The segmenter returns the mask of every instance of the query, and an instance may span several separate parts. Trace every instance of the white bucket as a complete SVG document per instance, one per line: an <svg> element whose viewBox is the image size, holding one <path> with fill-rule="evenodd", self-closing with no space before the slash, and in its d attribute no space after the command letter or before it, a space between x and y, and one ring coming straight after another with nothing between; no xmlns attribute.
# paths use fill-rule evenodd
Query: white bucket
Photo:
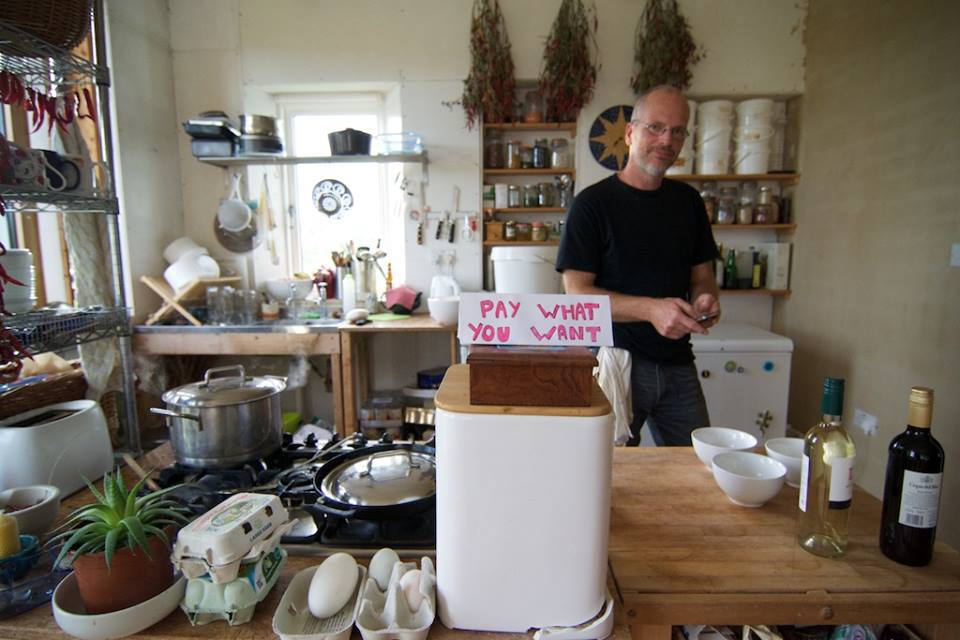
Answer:
<svg viewBox="0 0 960 640"><path fill-rule="evenodd" d="M774 100L763 98L740 101L735 108L739 118L750 117L762 117L771 118L773 114Z"/></svg>
<svg viewBox="0 0 960 640"><path fill-rule="evenodd" d="M494 267L495 293L561 293L561 277L554 267L556 261L557 247L543 246L519 246L515 247L500 246L492 248L490 258Z"/></svg>
<svg viewBox="0 0 960 640"><path fill-rule="evenodd" d="M729 143L731 138L732 127L728 126L725 127L703 128L697 131L696 142L697 148L707 146L717 148L724 146L729 147Z"/></svg>
<svg viewBox="0 0 960 640"><path fill-rule="evenodd" d="M766 174L769 168L770 151L769 146L765 145L738 145L735 153L734 164L734 173L739 174Z"/></svg>
<svg viewBox="0 0 960 640"><path fill-rule="evenodd" d="M693 174L694 162L695 155L691 144L690 147L684 147L673 164L666 171L666 175L678 175Z"/></svg>
<svg viewBox="0 0 960 640"><path fill-rule="evenodd" d="M775 132L774 127L768 126L766 127L760 127L738 128L734 133L734 139L738 142L762 142L766 145L773 136Z"/></svg>
<svg viewBox="0 0 960 640"><path fill-rule="evenodd" d="M725 174L729 172L730 155L728 150L717 150L699 149L695 159L696 169L696 173L702 175L708 175Z"/></svg>
<svg viewBox="0 0 960 640"><path fill-rule="evenodd" d="M734 106L732 101L726 100L713 100L699 104L697 112L698 118L701 122L706 119L716 119L718 118L726 120L732 119L734 112Z"/></svg>
<svg viewBox="0 0 960 640"><path fill-rule="evenodd" d="M737 126L742 129L749 128L768 128L774 126L774 121L772 117L766 116L740 116L737 121Z"/></svg>

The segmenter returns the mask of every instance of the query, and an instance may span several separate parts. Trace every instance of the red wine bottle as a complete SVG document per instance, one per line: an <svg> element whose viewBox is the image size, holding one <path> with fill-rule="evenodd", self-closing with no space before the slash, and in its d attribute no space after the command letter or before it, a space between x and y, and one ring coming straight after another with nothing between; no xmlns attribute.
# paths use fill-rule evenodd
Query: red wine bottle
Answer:
<svg viewBox="0 0 960 640"><path fill-rule="evenodd" d="M944 450L930 432L933 403L933 389L914 386L910 391L907 425L906 430L891 441L887 465L879 541L882 553L899 563L912 566L924 566L931 560L935 538L944 463Z"/></svg>

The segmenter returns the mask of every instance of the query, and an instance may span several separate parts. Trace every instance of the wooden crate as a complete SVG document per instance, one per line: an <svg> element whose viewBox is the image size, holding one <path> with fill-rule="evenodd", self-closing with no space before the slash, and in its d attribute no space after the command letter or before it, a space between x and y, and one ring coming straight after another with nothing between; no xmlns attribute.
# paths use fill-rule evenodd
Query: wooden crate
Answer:
<svg viewBox="0 0 960 640"><path fill-rule="evenodd" d="M585 347L501 347L481 345L473 345L466 361L470 370L470 403L478 405L560 406L582 407L591 405L592 372L597 363L596 357Z"/></svg>

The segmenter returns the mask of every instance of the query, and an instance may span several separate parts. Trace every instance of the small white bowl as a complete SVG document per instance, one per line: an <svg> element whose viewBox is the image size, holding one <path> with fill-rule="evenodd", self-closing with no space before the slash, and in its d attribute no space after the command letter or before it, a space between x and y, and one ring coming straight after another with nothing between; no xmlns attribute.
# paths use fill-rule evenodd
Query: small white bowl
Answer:
<svg viewBox="0 0 960 640"><path fill-rule="evenodd" d="M431 317L439 323L445 325L456 325L458 322L458 317L460 296L446 296L444 297L432 297L428 298L428 307Z"/></svg>
<svg viewBox="0 0 960 640"><path fill-rule="evenodd" d="M727 496L730 501L738 505L748 507L759 507L775 496L782 487L787 471L783 464L771 458L759 454L740 451L732 451L717 454L712 461L714 479Z"/></svg>
<svg viewBox="0 0 960 640"><path fill-rule="evenodd" d="M70 573L55 589L52 600L52 606L55 620L62 630L68 634L83 640L103 640L128 636L139 632L155 624L177 609L180 602L184 595L187 580L182 576L177 579L171 587L150 599L128 608L109 613L92 615L86 613L80 594L75 573Z"/></svg>
<svg viewBox="0 0 960 640"><path fill-rule="evenodd" d="M175 262L185 254L199 249L203 254L208 254L207 249L201 247L189 237L184 236L173 241L163 250L162 254L165 260L171 264Z"/></svg>
<svg viewBox="0 0 960 640"><path fill-rule="evenodd" d="M271 298L277 302L283 303L288 299L292 297L296 299L305 299L310 293L314 285L313 281L309 279L297 279L288 277L272 279L265 282L265 287L266 291ZM291 283L293 286L293 292L291 292Z"/></svg>
<svg viewBox="0 0 960 640"><path fill-rule="evenodd" d="M691 434L692 442L696 455L707 468L711 468L712 459L719 453L730 451L745 451L753 449L758 443L757 438L746 432L732 428L718 427L706 427L695 429Z"/></svg>
<svg viewBox="0 0 960 640"><path fill-rule="evenodd" d="M28 487L13 488L0 492L0 507L27 506L26 508L8 512L17 522L20 533L34 535L39 537L46 533L56 521L59 513L60 491L58 487L51 485L33 485Z"/></svg>
<svg viewBox="0 0 960 640"><path fill-rule="evenodd" d="M768 456L782 463L787 469L786 482L790 487L800 487L802 457L804 445L804 438L780 437L765 441L765 449Z"/></svg>

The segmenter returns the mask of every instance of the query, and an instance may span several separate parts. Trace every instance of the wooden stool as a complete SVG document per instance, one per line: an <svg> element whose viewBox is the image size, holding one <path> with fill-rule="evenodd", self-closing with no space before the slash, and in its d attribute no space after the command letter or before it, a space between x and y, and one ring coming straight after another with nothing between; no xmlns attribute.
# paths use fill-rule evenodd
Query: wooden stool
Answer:
<svg viewBox="0 0 960 640"><path fill-rule="evenodd" d="M202 326L202 322L197 319L185 308L184 304L205 301L206 287L211 286L233 285L241 281L240 277L203 278L197 279L188 284L176 293L162 277L148 276L142 276L139 280L164 299L164 303L159 309L148 317L145 324L152 325L162 320L174 311L178 313L194 326Z"/></svg>

